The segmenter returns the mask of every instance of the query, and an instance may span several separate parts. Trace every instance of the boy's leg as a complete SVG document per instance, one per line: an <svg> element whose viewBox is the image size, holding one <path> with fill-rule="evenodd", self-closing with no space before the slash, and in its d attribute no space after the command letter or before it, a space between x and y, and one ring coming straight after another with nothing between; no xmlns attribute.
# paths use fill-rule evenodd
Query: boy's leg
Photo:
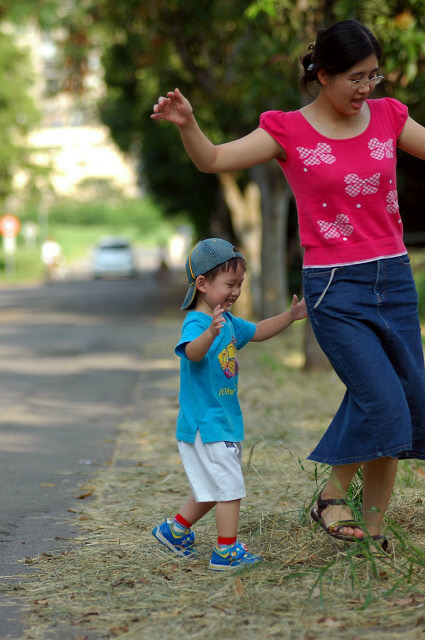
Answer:
<svg viewBox="0 0 425 640"><path fill-rule="evenodd" d="M217 571L222 571L248 565L252 565L262 561L264 559L259 556L254 555L248 552L246 547L237 540L239 517L241 499L231 501L217 502L216 507L216 521L218 537L218 543L213 549L209 566L210 569Z"/></svg>
<svg viewBox="0 0 425 640"><path fill-rule="evenodd" d="M217 533L219 538L232 539L236 541L238 530L240 507L241 499L223 502L218 502L216 505L215 519L216 518Z"/></svg>
<svg viewBox="0 0 425 640"><path fill-rule="evenodd" d="M175 554L190 559L197 559L197 554L194 547L195 534L190 527L194 524L215 506L216 502L197 502L191 495L173 520L166 519L162 524L155 527L152 532L155 538Z"/></svg>
<svg viewBox="0 0 425 640"><path fill-rule="evenodd" d="M180 510L179 513L191 526L194 524L210 511L216 504L216 502L196 502L196 501L192 494L188 499L184 505Z"/></svg>

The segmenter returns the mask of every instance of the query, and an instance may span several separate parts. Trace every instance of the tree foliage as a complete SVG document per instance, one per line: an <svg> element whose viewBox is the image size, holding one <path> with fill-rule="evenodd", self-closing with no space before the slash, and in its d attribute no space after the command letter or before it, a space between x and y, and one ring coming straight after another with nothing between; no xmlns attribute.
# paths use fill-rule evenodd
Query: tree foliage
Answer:
<svg viewBox="0 0 425 640"><path fill-rule="evenodd" d="M23 28L30 20L36 20L41 25L54 25L60 3L56 0L38 0L36 4L31 0L3 0L0 4L0 75L1 79L0 90L0 207L3 208L6 200L13 193L13 178L20 171L24 171L28 179L27 185L29 190L34 189L39 176L45 173L45 169L34 164L31 159L27 141L28 132L39 122L40 114L35 102L33 90L35 74L31 62L31 58L28 48L22 42Z"/></svg>
<svg viewBox="0 0 425 640"><path fill-rule="evenodd" d="M411 117L425 125L425 0L416 0L408 3L397 0L365 0L361 2L354 0L312 0L307 3L302 0L255 0L248 8L247 13L252 19L262 14L267 15L274 28L290 35L285 44L286 51L291 52L294 60L300 52L300 41L304 51L306 42L313 41L317 28L344 19L356 19L365 24L373 31L383 46L382 72L385 76L385 82L376 89L375 95L389 95L398 99L408 105ZM419 204L423 197L423 165L421 161L400 152L398 176L399 200L408 242L412 244L421 244L425 225L418 213Z"/></svg>
<svg viewBox="0 0 425 640"><path fill-rule="evenodd" d="M26 135L31 128L38 120L39 115L30 93L33 77L28 55L22 48L18 47L13 36L9 31L0 29L0 75L1 79L0 88L0 205L3 205L6 199L12 191L13 179L16 172L21 169L33 169L29 156L26 141Z"/></svg>
<svg viewBox="0 0 425 640"><path fill-rule="evenodd" d="M315 36L317 28L345 18L357 18L373 30L384 45L383 70L387 80L378 90L402 100L408 104L412 115L420 122L425 122L425 84L422 78L425 62L425 0L416 0L406 3L395 0L286 0L146 0L84 0L68 0L60 4L53 0L39 0L37 8L42 25L60 33L67 81L65 88L84 98L88 58L93 47L101 50L107 90L101 106L101 115L120 147L138 157L141 179L170 214L184 210L191 212L200 233L227 232L223 192L217 177L200 174L192 165L182 148L177 130L166 123L152 123L149 116L157 96L178 85L192 102L199 123L212 140L220 142L244 135L257 126L259 113L269 109L295 110L304 99L298 89L299 59ZM285 255L287 216L282 224L284 194L275 173L266 169L242 173L234 176L242 192L251 179L258 180L263 196L263 237L269 238L269 245L263 243L263 260L276 252ZM421 183L419 162L402 156L399 165L400 200L408 229L417 223L418 187ZM29 0L18 3L4 0L1 11L18 22L35 8ZM275 299L281 299L279 291L282 263L262 265L269 282L277 282ZM267 217L269 209L275 210L276 227L272 225L273 216Z"/></svg>
<svg viewBox="0 0 425 640"><path fill-rule="evenodd" d="M414 116L422 122L425 87L421 77L424 64L424 40L425 0L416 0L408 5L397 0L366 0L360 3L353 0L218 0L121 0L87 0L83 3L70 0L61 11L60 23L72 62L69 69L82 79L82 84L70 83L71 87L83 87L85 53L90 45L102 48L107 94L101 106L101 115L121 149L139 156L141 178L170 214L184 209L191 213L200 233L226 233L223 183L214 176L202 175L192 165L183 150L176 129L164 123L158 126L149 119L153 104L162 93L177 86L190 98L200 125L212 140L220 142L244 135L257 126L259 113L269 109L295 110L305 100L298 91L299 59L315 36L317 28L345 18L356 18L370 26L384 44L386 83L380 89L408 103ZM263 273L267 275L267 288L262 282L261 291L268 289L267 297L280 305L286 286L283 275L286 264L288 217L288 190L282 176L276 176L276 171L266 166L234 176L242 193L250 180L257 180L262 194L263 240ZM403 171L403 157L400 163L400 202L404 207L403 192L411 196L412 166ZM413 164L414 188L418 185L418 164ZM416 212L408 210L404 220L417 220Z"/></svg>
<svg viewBox="0 0 425 640"><path fill-rule="evenodd" d="M78 4L63 19L81 34L89 33L102 44L107 94L101 110L102 117L122 149L136 152L140 158L140 172L149 186L170 212L185 209L191 211L201 230L206 231L205 221L217 210L218 186L214 177L201 175L194 169L181 148L178 133L172 128L152 126L148 116L158 96L169 88L180 87L190 98L201 126L212 139L221 142L247 133L257 126L259 113L268 109L295 109L302 100L297 84L300 68L298 61L310 41L314 40L317 28L345 18L356 18L368 25L383 43L385 84L380 90L407 103L413 116L421 122L425 120L423 71L425 63L425 0L417 0L407 4L396 0L366 0L361 3L354 0L262 0L236 0L232 3L222 0L213 3L207 0L148 0L142 3L132 0L88 0L82 7ZM411 161L402 159L400 165L401 203L405 186L409 185L409 203L411 199ZM249 178L244 174L238 177L241 185ZM413 215L409 205L407 216L409 222Z"/></svg>
<svg viewBox="0 0 425 640"><path fill-rule="evenodd" d="M272 84L281 82L281 58L276 55L277 47L272 38L266 17L260 17L255 24L243 17L249 1L240 0L230 3L224 0L212 3L208 0L195 0L147 2L132 12L132 0L118 4L105 1L96 4L97 18L120 26L103 58L108 94L101 112L115 139L124 148L135 148L141 155L143 173L149 185L170 211L183 208L191 212L199 230L206 232L208 219L214 212L215 218L221 201L215 177L200 174L193 166L182 149L177 130L172 127L154 125L149 119L153 104L162 93L178 85L190 97L199 122L208 135L217 142L243 135L257 126L260 110L273 105ZM267 74L263 74L263 67L271 57L273 62ZM247 176L240 176L243 183Z"/></svg>

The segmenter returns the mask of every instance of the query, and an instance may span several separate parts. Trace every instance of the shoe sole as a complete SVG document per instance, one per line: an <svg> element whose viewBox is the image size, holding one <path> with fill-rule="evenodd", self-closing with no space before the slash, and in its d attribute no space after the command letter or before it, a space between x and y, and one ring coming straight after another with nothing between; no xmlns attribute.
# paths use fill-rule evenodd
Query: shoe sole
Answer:
<svg viewBox="0 0 425 640"><path fill-rule="evenodd" d="M234 565L225 566L219 565L213 565L210 563L208 568L211 570L216 571L225 571L235 569L240 567L241 565L236 566Z"/></svg>
<svg viewBox="0 0 425 640"><path fill-rule="evenodd" d="M193 552L189 552L189 554L185 554L184 551L178 549L170 543L168 539L163 536L159 528L152 530L152 535L162 544L168 548L169 550L179 557L186 559L193 559L191 560L197 559L197 555Z"/></svg>
<svg viewBox="0 0 425 640"><path fill-rule="evenodd" d="M264 561L262 560L256 560L258 561L247 563L243 563L227 565L221 565L215 564L210 561L209 566L208 568L215 571L225 571L235 569L239 569L241 568L253 566L257 564L259 564Z"/></svg>

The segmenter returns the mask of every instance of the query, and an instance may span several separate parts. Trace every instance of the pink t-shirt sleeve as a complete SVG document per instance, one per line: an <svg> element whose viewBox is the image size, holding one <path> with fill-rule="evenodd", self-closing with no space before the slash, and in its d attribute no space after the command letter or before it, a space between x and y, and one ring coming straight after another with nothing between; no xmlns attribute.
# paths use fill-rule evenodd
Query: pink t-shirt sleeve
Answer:
<svg viewBox="0 0 425 640"><path fill-rule="evenodd" d="M398 138L403 129L409 115L408 112L408 107L397 100L392 98L383 98L388 106L388 116L391 121L395 134Z"/></svg>
<svg viewBox="0 0 425 640"><path fill-rule="evenodd" d="M264 129L268 133L282 146L284 146L285 135L286 131L285 122L285 118L286 114L282 111L268 111L260 114L260 120L259 127Z"/></svg>

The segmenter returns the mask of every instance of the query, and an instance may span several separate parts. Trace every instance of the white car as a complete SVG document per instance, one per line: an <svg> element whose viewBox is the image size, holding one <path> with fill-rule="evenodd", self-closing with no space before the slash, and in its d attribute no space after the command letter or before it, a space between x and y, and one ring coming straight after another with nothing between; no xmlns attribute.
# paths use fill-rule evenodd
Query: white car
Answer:
<svg viewBox="0 0 425 640"><path fill-rule="evenodd" d="M92 267L92 273L94 278L109 277L130 277L135 276L137 271L133 249L130 244L126 239L118 237L106 237L99 240L93 252Z"/></svg>

